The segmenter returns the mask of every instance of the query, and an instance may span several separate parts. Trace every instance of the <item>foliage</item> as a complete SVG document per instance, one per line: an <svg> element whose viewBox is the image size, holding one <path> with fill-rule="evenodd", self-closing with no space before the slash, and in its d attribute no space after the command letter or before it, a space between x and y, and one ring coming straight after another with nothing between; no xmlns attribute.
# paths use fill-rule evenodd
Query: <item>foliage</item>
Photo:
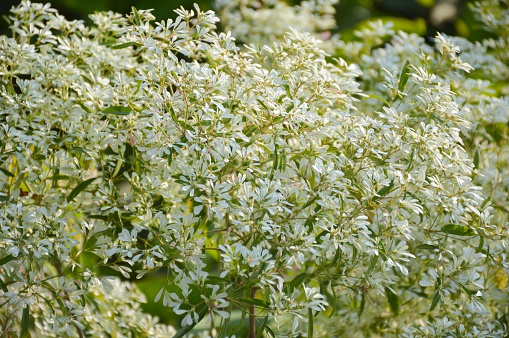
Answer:
<svg viewBox="0 0 509 338"><path fill-rule="evenodd" d="M303 336L376 335L410 337L474 336L493 337L508 335L507 298L508 126L509 114L507 5L488 0L473 5L473 12L500 38L478 42L437 34L433 48L417 35L394 31L389 23L372 22L349 43L323 33L332 27L333 1L306 1L294 8L272 0L256 1L216 2L227 33L216 32L217 17L210 11L179 9L177 19L152 23L151 11L134 10L127 18L111 12L93 14L93 27L65 19L49 6L24 1L10 12L12 37L0 36L0 329L4 336L81 336L158 337L193 335L196 324L209 319L209 336ZM166 281L154 298L179 317L179 332L140 310L145 299L130 279L148 279L160 272ZM281 17L276 28L265 29L277 14ZM250 45L236 44L235 37ZM233 313L242 316L234 324Z"/></svg>

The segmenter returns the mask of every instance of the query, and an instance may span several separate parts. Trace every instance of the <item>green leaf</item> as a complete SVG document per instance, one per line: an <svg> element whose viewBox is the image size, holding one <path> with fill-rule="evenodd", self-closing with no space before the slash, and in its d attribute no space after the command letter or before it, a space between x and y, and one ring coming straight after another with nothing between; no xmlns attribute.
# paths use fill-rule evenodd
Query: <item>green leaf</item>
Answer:
<svg viewBox="0 0 509 338"><path fill-rule="evenodd" d="M73 147L69 150L74 153L79 153L83 154L88 155L88 152L84 149L81 147Z"/></svg>
<svg viewBox="0 0 509 338"><path fill-rule="evenodd" d="M197 322L194 322L190 325L186 325L181 328L173 337L174 338L179 338L183 337L190 331L206 316L208 308L208 306L204 306L198 313L199 318Z"/></svg>
<svg viewBox="0 0 509 338"><path fill-rule="evenodd" d="M62 180L69 180L70 178L70 176L64 175L55 175L53 176L47 178L47 179L55 181Z"/></svg>
<svg viewBox="0 0 509 338"><path fill-rule="evenodd" d="M256 336L257 338L261 338L263 335L263 331L264 333L268 320L268 315L266 315L263 320L261 324L257 330L258 332Z"/></svg>
<svg viewBox="0 0 509 338"><path fill-rule="evenodd" d="M15 259L16 258L11 255L8 255L6 256L1 259L0 260L0 266L1 266Z"/></svg>
<svg viewBox="0 0 509 338"><path fill-rule="evenodd" d="M230 283L230 280L225 278L223 278L216 276L210 275L206 277L207 282L215 284L224 283Z"/></svg>
<svg viewBox="0 0 509 338"><path fill-rule="evenodd" d="M141 88L141 86L143 82L142 80L136 80L137 85L136 88L136 89L133 95L134 95L138 94Z"/></svg>
<svg viewBox="0 0 509 338"><path fill-rule="evenodd" d="M493 138L498 144L503 139L505 134L506 124L502 122L497 122L499 123L495 123L487 124L485 128L488 134L493 137Z"/></svg>
<svg viewBox="0 0 509 338"><path fill-rule="evenodd" d="M193 130L191 126L184 122L179 120L177 115L172 106L169 110L170 114L171 117L175 124L185 129L189 130ZM184 142L186 142L187 138L186 140L184 136Z"/></svg>
<svg viewBox="0 0 509 338"><path fill-rule="evenodd" d="M337 298L336 293L334 287L331 287L332 293L332 302L330 304L332 308L332 310L330 314L329 313L329 318L331 318L336 311L337 307Z"/></svg>
<svg viewBox="0 0 509 338"><path fill-rule="evenodd" d="M307 201L307 202L303 207L302 205L301 210L303 210L312 204L317 200L318 196L318 194L314 196L314 197Z"/></svg>
<svg viewBox="0 0 509 338"><path fill-rule="evenodd" d="M415 149L413 146L410 158L408 162L407 169L405 170L410 171L410 169L414 159L414 155Z"/></svg>
<svg viewBox="0 0 509 338"><path fill-rule="evenodd" d="M132 46L138 47L142 46L142 44L135 42L128 42L124 43L110 47L113 49L123 49Z"/></svg>
<svg viewBox="0 0 509 338"><path fill-rule="evenodd" d="M391 310L395 316L398 316L399 314L399 299L398 295L393 292L390 288L386 287L385 286L385 291L388 302L390 306Z"/></svg>
<svg viewBox="0 0 509 338"><path fill-rule="evenodd" d="M388 101L381 97L375 94L367 94L367 98L363 99L366 100L367 100L371 98L374 99L376 99L382 102L389 107L390 107L390 105Z"/></svg>
<svg viewBox="0 0 509 338"><path fill-rule="evenodd" d="M21 328L19 338L25 338L28 336L29 328L29 323L30 309L28 305L24 305L26 306L23 309L21 323Z"/></svg>
<svg viewBox="0 0 509 338"><path fill-rule="evenodd" d="M293 98L293 95L291 93L290 86L287 84L283 84L283 86L285 89L286 93L289 98Z"/></svg>
<svg viewBox="0 0 509 338"><path fill-rule="evenodd" d="M333 266L341 259L342 255L342 251L340 247L337 248L334 258L333 256L333 259L329 265L330 266L332 267Z"/></svg>
<svg viewBox="0 0 509 338"><path fill-rule="evenodd" d="M131 108L122 106L112 106L102 110L103 115L104 114L110 114L117 115L121 115L123 116L128 115L132 112Z"/></svg>
<svg viewBox="0 0 509 338"><path fill-rule="evenodd" d="M484 237L482 236L480 236L480 239L479 244L476 250L477 253L482 252L484 245Z"/></svg>
<svg viewBox="0 0 509 338"><path fill-rule="evenodd" d="M221 322L219 326L221 328L220 332L219 330L216 336L218 338L223 338L227 337L227 329L229 325L232 315L229 316L229 317L225 319L221 319ZM231 315L232 312L232 304L230 303L227 310Z"/></svg>
<svg viewBox="0 0 509 338"><path fill-rule="evenodd" d="M476 151L474 155L473 163L475 168L477 169L479 168L480 156L479 150L476 150Z"/></svg>
<svg viewBox="0 0 509 338"><path fill-rule="evenodd" d="M318 234L315 238L316 243L319 244L323 243L322 237L328 234L329 233L331 233L327 230L324 230Z"/></svg>
<svg viewBox="0 0 509 338"><path fill-rule="evenodd" d="M433 295L433 299L430 307L430 311L433 311L437 306L440 300L440 295L439 291L437 287L436 286Z"/></svg>
<svg viewBox="0 0 509 338"><path fill-rule="evenodd" d="M374 257L373 255L370 261L370 264L366 273L369 276L376 266L378 262L378 256L374 255Z"/></svg>
<svg viewBox="0 0 509 338"><path fill-rule="evenodd" d="M266 326L265 329L266 332L269 333L272 338L276 338L276 336L272 329L268 326Z"/></svg>
<svg viewBox="0 0 509 338"><path fill-rule="evenodd" d="M139 26L141 25L141 20L139 14L137 10L134 6L132 6L132 10L134 17L134 23Z"/></svg>
<svg viewBox="0 0 509 338"><path fill-rule="evenodd" d="M408 59L405 63L399 78L398 92L402 93L407 83L409 78L410 66L409 60Z"/></svg>
<svg viewBox="0 0 509 338"><path fill-rule="evenodd" d="M291 292L297 287L301 285L308 275L307 273L303 272L295 277L288 285L288 289L290 293Z"/></svg>
<svg viewBox="0 0 509 338"><path fill-rule="evenodd" d="M7 288L7 286L5 282L0 278L0 289L5 293L9 292Z"/></svg>
<svg viewBox="0 0 509 338"><path fill-rule="evenodd" d="M425 244L421 244L416 247L416 249L421 250L434 250L439 249L439 247L435 245Z"/></svg>
<svg viewBox="0 0 509 338"><path fill-rule="evenodd" d="M259 299L255 299L247 297L243 297L239 299L239 300L245 303L256 306L257 307L266 309L270 307L270 303L267 302Z"/></svg>
<svg viewBox="0 0 509 338"><path fill-rule="evenodd" d="M14 177L16 176L9 171L5 169L1 168L0 167L0 171L6 175L6 176L10 177Z"/></svg>
<svg viewBox="0 0 509 338"><path fill-rule="evenodd" d="M7 15L2 15L2 19L6 22L7 22L9 26L10 26L12 22Z"/></svg>
<svg viewBox="0 0 509 338"><path fill-rule="evenodd" d="M389 185L385 186L377 192L375 196L373 196L372 200L371 198L372 202L376 202L378 200L382 198L390 192L394 187L394 181L392 180Z"/></svg>
<svg viewBox="0 0 509 338"><path fill-rule="evenodd" d="M475 232L470 228L469 227L455 224L448 224L441 228L442 233L443 232L449 234L461 236L470 236L475 235Z"/></svg>
<svg viewBox="0 0 509 338"><path fill-rule="evenodd" d="M75 197L90 185L93 181L97 179L97 177L95 177L82 182L75 187L71 192L66 199L68 203L69 202L72 201Z"/></svg>
<svg viewBox="0 0 509 338"><path fill-rule="evenodd" d="M270 111L263 101L259 100L261 99L256 99L265 110Z"/></svg>
<svg viewBox="0 0 509 338"><path fill-rule="evenodd" d="M241 317L238 323L231 331L232 333L236 333L243 329L245 327L246 323L245 319L246 317L246 311L242 311L241 313Z"/></svg>
<svg viewBox="0 0 509 338"><path fill-rule="evenodd" d="M276 142L274 142L273 162L273 172L277 170L278 168L278 163L279 165L278 158L278 146Z"/></svg>
<svg viewBox="0 0 509 338"><path fill-rule="evenodd" d="M366 299L364 292L361 292L361 302L358 315L359 319L362 315L365 307Z"/></svg>
<svg viewBox="0 0 509 338"><path fill-rule="evenodd" d="M461 284L460 285L461 289L464 291L467 296L471 297L473 294L473 292L471 290L467 289L465 285Z"/></svg>

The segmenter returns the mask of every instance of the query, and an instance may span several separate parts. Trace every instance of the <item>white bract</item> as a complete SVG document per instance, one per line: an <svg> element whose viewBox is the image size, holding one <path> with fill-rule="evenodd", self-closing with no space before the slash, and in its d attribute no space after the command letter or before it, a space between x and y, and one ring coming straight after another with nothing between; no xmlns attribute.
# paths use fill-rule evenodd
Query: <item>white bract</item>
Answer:
<svg viewBox="0 0 509 338"><path fill-rule="evenodd" d="M24 1L10 13L12 36L0 38L0 334L63 337L105 336L113 331L118 337L169 337L176 331L140 309L145 298L130 279L148 279L161 272L166 282L154 298L179 317L180 337L208 316L211 337L231 337L264 328L266 335L315 336L490 337L507 335L507 298L509 183L509 128L507 8L488 0L472 6L481 20L501 38L474 43L438 33L434 49L416 35L393 31L390 25L374 22L355 34L357 41L347 43L324 33L333 28L334 1L305 1L297 8L275 1L237 1L216 1L227 33L217 32L215 13L178 9L178 19L156 22L149 11L135 10L126 18L113 12L92 14L93 27L65 19L49 6ZM248 329L237 331L232 314L246 313Z"/></svg>

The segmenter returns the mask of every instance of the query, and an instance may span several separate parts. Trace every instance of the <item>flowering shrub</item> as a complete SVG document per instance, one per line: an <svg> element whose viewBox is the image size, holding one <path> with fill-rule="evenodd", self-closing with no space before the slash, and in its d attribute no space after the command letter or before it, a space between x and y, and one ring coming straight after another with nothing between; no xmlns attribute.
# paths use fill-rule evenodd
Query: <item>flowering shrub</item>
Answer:
<svg viewBox="0 0 509 338"><path fill-rule="evenodd" d="M433 48L416 35L397 32L377 21L356 34L358 41L345 42L334 36L324 43L316 39L331 27L334 1L304 1L298 9L273 1L249 2L217 2L224 24L247 45L237 45L232 34L216 32L217 17L211 12L177 10L178 19L152 23L151 11L135 10L127 18L111 12L93 14L91 28L78 21L67 21L49 6L24 1L10 12L12 37L0 36L0 211L0 330L4 336L77 336L160 337L193 335L192 329L207 316L210 321L210 337L250 336L369 336L433 337L452 336L498 337L508 334L507 297L508 127L509 113L507 8L492 0L474 4L472 9L500 39L475 42L438 34ZM179 332L140 310L145 298L129 280L148 278L161 272L168 281L155 298L179 317ZM277 29L269 31L263 28L281 9L284 13ZM302 21L305 32L289 28ZM242 319L236 324L231 315L239 313Z"/></svg>

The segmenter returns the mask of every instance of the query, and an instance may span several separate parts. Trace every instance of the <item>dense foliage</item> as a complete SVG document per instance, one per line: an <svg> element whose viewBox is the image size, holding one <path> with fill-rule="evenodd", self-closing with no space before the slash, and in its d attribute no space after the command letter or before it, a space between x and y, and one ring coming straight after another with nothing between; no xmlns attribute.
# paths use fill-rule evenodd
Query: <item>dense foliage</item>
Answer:
<svg viewBox="0 0 509 338"><path fill-rule="evenodd" d="M509 153L508 136L509 104L509 11L507 1L484 0L471 5L479 20L500 38L475 42L438 33L433 47L416 35L393 30L389 23L374 22L356 34L356 41L345 42L328 31L334 27L334 0L310 0L293 7L274 0L253 1L216 1L225 32L216 32L217 17L210 11L177 9L178 19L156 22L149 11L135 10L127 17L111 12L92 14L93 27L65 19L49 6L24 1L10 12L12 37L0 36L0 332L4 336L93 337L244 336L312 336L499 337L509 334L507 311ZM159 273L167 281L154 298L179 317L177 330L140 310L146 300L133 281L150 279ZM209 319L208 330L198 333L196 325Z"/></svg>

